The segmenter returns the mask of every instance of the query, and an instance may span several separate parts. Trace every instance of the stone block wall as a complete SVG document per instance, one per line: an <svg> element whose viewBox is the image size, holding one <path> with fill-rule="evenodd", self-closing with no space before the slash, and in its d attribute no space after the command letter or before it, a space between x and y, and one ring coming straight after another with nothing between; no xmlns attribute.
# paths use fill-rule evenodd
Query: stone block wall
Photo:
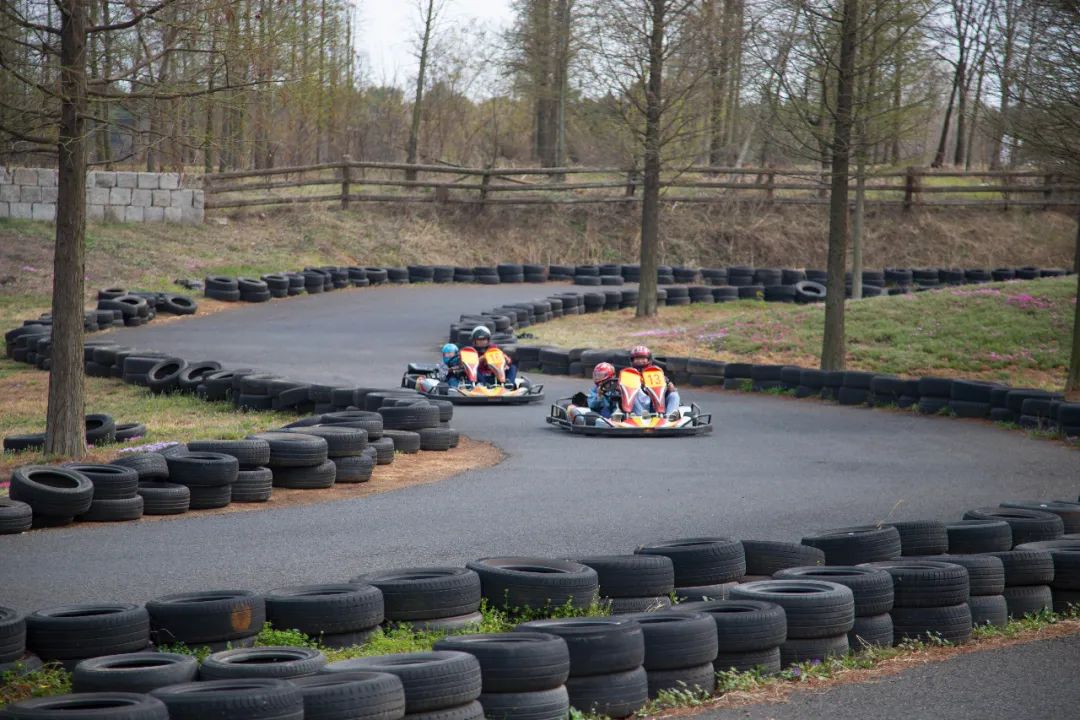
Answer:
<svg viewBox="0 0 1080 720"><path fill-rule="evenodd" d="M182 178L178 173L156 173L113 171L89 171L87 178L86 202L88 220L130 223L159 222L198 224L204 221L204 197L199 178ZM0 217L55 221L57 190L57 170L41 168L0 168Z"/></svg>

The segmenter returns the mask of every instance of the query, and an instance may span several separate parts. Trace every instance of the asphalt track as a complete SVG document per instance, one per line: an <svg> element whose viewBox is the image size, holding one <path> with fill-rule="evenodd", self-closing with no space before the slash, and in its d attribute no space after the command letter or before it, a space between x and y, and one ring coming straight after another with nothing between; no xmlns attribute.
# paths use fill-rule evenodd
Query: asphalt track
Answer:
<svg viewBox="0 0 1080 720"><path fill-rule="evenodd" d="M518 554L560 557L626 552L649 540L706 535L796 540L809 531L890 519L956 519L968 508L1022 498L1075 498L1080 484L1080 454L1056 442L1035 440L982 423L752 395L685 390L685 396L713 413L715 432L707 437L635 440L571 437L543 423L547 405L456 408L453 425L472 437L496 443L508 456L501 465L437 483L350 501L158 522L74 527L0 538L0 604L28 610L64 603L114 600L136 602L187 589L236 588L267 589L290 584L339 581L368 570L419 565L460 564L477 557ZM351 290L245 307L214 315L112 332L117 340L139 348L178 353L191 360L216 359L231 367L254 367L297 379L369 386L396 387L407 361L433 360L451 322L460 314L552 293L555 286L429 286ZM542 377L549 399L570 395L583 385L578 379Z"/></svg>

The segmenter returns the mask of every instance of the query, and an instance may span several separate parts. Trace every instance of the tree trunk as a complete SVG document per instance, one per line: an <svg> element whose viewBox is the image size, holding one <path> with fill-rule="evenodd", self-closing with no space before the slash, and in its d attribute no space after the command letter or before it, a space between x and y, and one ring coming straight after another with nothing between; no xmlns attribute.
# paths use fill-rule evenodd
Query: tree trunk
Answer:
<svg viewBox="0 0 1080 720"><path fill-rule="evenodd" d="M646 92L646 121L643 166L643 185L641 229L639 301L636 316L641 317L655 316L657 312L656 288L657 284L659 206L661 160L661 148L660 127L662 116L662 79L666 7L668 0L650 0L652 19L649 40L649 73Z"/></svg>
<svg viewBox="0 0 1080 720"><path fill-rule="evenodd" d="M837 71L837 93L831 168L831 183L829 207L828 270L824 334L820 368L827 371L843 370L845 363L844 314L845 306L845 273L848 224L848 183L854 83L854 62L859 14L859 0L844 0L841 26L840 55Z"/></svg>
<svg viewBox="0 0 1080 720"><path fill-rule="evenodd" d="M953 160L953 166L958 167L963 166L965 155L966 127L967 123L967 99L968 83L966 62L962 60L958 65L957 103L956 114L956 136Z"/></svg>
<svg viewBox="0 0 1080 720"><path fill-rule="evenodd" d="M68 0L61 3L60 96L60 121L58 139L58 184L52 308L53 317L51 363L47 410L45 452L50 455L78 457L85 453L84 384L83 350L86 196L86 43L87 11L85 0Z"/></svg>
<svg viewBox="0 0 1080 720"><path fill-rule="evenodd" d="M865 208L866 176L865 148L860 148L857 165L856 196L851 235L852 241L852 298L857 300L863 297L862 273L863 269L863 251Z"/></svg>
<svg viewBox="0 0 1080 720"><path fill-rule="evenodd" d="M948 133L952 115L954 103L954 99L958 90L957 80L960 71L958 67L954 77L944 119L937 149L931 167L940 169L943 165L947 147L947 143Z"/></svg>
<svg viewBox="0 0 1080 720"><path fill-rule="evenodd" d="M1074 308L1074 318L1072 343L1069 368L1065 388L1066 393L1080 393L1080 210L1077 214L1077 229L1073 268L1077 273L1077 302Z"/></svg>
<svg viewBox="0 0 1080 720"><path fill-rule="evenodd" d="M572 26L571 9L571 0L556 0L556 23L557 53L555 67L555 87L557 95L555 117L553 160L553 167L564 167L566 163L566 109L569 91L569 69Z"/></svg>
<svg viewBox="0 0 1080 720"><path fill-rule="evenodd" d="M407 163L414 166L417 162L418 140L421 118L421 108L422 104L430 38L434 19L434 0L428 0L424 21L424 31L422 39L418 73L407 148ZM406 181L415 181L417 177L417 172L411 169L406 172Z"/></svg>
<svg viewBox="0 0 1080 720"><path fill-rule="evenodd" d="M707 70L709 78L709 165L714 167L722 165L722 152L724 141L724 107L726 96L722 30L716 12L716 0L709 0L704 7L704 21L707 27Z"/></svg>

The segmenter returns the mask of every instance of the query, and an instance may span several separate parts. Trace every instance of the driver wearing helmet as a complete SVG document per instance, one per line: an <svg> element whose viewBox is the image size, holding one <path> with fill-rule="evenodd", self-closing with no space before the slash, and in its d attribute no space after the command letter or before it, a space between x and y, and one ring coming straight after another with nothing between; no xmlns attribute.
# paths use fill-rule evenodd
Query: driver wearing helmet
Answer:
<svg viewBox="0 0 1080 720"><path fill-rule="evenodd" d="M472 330L470 338L472 346L477 352L480 358L477 374L478 381L483 384L494 385L497 381L496 375L487 363L485 354L489 349L497 347L491 341L491 331L485 326L478 326ZM506 384L515 384L518 370L510 356L506 355L507 365L505 376Z"/></svg>
<svg viewBox="0 0 1080 720"><path fill-rule="evenodd" d="M445 382L448 386L453 387L459 385L464 375L464 368L461 363L459 349L457 345L452 343L448 343L441 347L442 360L438 367L437 373L437 377L440 382Z"/></svg>
<svg viewBox="0 0 1080 720"><path fill-rule="evenodd" d="M675 385L665 375L665 386L663 399L666 413L670 416L678 417L681 400ZM652 353L648 347L641 345L633 347L630 351L631 366L640 372L653 365ZM633 414L642 415L656 412L652 398L644 389L635 396Z"/></svg>
<svg viewBox="0 0 1080 720"><path fill-rule="evenodd" d="M594 387L588 392L587 401L589 409L600 414L603 418L610 418L620 407L620 393L614 366L610 363L602 362L595 366L593 373Z"/></svg>

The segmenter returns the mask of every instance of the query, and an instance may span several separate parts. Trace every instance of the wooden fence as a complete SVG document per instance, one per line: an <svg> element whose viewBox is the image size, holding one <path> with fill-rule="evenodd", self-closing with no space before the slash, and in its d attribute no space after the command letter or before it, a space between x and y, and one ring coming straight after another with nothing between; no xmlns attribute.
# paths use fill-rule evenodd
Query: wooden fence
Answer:
<svg viewBox="0 0 1080 720"><path fill-rule="evenodd" d="M207 210L304 203L339 203L344 209L357 202L503 205L637 203L641 196L641 171L612 168L469 168L446 165L413 165L383 162L356 162L346 157L336 163L211 174L203 177ZM905 208L956 206L1006 209L1016 207L1065 209L1080 206L1080 185L1066 183L1059 176L1031 171L938 171L913 167L901 172L876 172L866 176L866 205ZM829 174L806 169L692 167L665 173L662 179L662 199L669 203L738 203L802 205L827 205Z"/></svg>

